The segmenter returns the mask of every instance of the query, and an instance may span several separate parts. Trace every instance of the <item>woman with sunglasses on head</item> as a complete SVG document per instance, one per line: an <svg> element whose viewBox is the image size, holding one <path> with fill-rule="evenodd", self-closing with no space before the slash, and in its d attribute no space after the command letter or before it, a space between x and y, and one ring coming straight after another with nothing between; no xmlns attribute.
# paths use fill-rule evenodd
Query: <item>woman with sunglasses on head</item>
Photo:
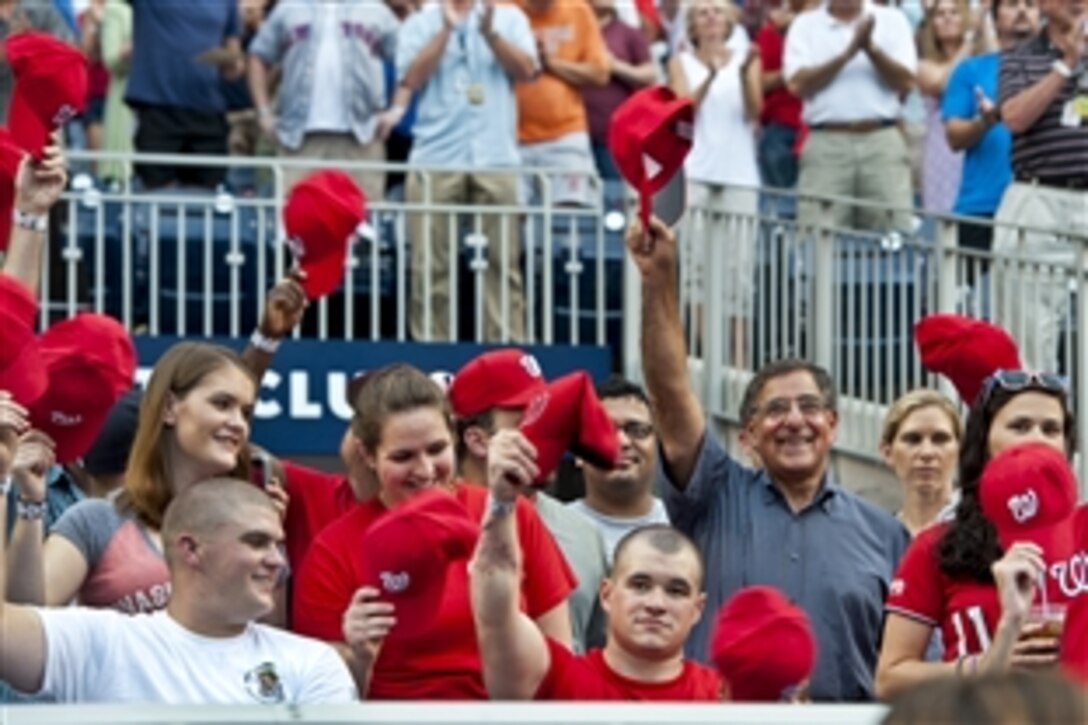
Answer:
<svg viewBox="0 0 1088 725"><path fill-rule="evenodd" d="M427 622L409 621L410 611L397 612L392 604L381 600L377 589L364 585L367 555L363 541L368 529L390 512L428 491L444 491L461 503L474 521L481 521L490 503L487 489L456 479L452 412L445 392L425 374L410 365L398 364L370 373L352 401L356 412L352 424L351 455L363 462L376 478L378 492L322 530L313 542L294 581L293 622L296 632L334 643L352 669L361 697L372 699L421 700L487 700L469 595L467 565L449 567L444 593ZM545 634L570 647L571 629L567 598L577 582L558 547L529 501L519 499L514 510L523 554L521 592L524 609Z"/></svg>
<svg viewBox="0 0 1088 725"><path fill-rule="evenodd" d="M42 545L40 537L25 537L9 545L9 567L20 575L9 579L7 595L10 602L60 607L75 600L83 606L115 608L130 613L146 613L167 607L170 594L169 577L159 534L166 508L176 494L197 482L222 475L248 479L250 421L257 391L257 382L242 359L229 348L198 342L178 342L157 361L140 402L139 420L120 491L116 496L81 501L64 512ZM278 485L268 490L282 512L286 506L286 496Z"/></svg>
<svg viewBox="0 0 1088 725"><path fill-rule="evenodd" d="M960 498L954 520L923 530L906 552L889 594L883 641L875 681L882 700L917 682L943 675L965 675L1012 668L1052 667L1057 659L1057 640L1041 635L1042 623L1022 625L1007 602L1020 600L994 583L998 572L1017 568L1028 558L1039 565L1038 552L1016 544L1004 551L994 525L983 513L979 483L987 463L1002 451L1026 443L1037 443L1056 449L1069 459L1073 453L1075 420L1066 386L1059 377L1016 369L998 369L984 380L968 415L959 464ZM944 642L943 662L924 662L924 653L934 630L939 628ZM962 396L965 386L958 380Z"/></svg>

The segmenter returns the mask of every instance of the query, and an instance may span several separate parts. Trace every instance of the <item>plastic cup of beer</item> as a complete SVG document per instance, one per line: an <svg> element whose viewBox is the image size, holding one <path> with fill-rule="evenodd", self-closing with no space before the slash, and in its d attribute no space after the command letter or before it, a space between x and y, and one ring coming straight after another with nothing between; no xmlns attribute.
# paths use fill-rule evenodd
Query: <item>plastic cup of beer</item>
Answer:
<svg viewBox="0 0 1088 725"><path fill-rule="evenodd" d="M1047 638L1060 640L1064 630L1066 607L1064 603L1050 603L1046 604L1036 604L1031 607L1025 620L1027 625L1041 625L1038 630L1031 637L1036 638Z"/></svg>

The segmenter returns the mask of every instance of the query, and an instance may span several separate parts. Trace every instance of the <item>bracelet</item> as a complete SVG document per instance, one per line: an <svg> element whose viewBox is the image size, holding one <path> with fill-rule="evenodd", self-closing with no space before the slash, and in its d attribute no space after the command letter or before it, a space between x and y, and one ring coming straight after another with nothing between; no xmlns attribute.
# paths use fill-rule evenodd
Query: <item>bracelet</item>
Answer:
<svg viewBox="0 0 1088 725"><path fill-rule="evenodd" d="M488 510L493 517L505 517L514 511L516 507L516 501L510 501L506 502L498 500L489 495L488 498Z"/></svg>
<svg viewBox="0 0 1088 725"><path fill-rule="evenodd" d="M16 227L37 232L46 232L48 227L48 216L43 214L42 215L25 212L18 209L14 209L13 214L13 221Z"/></svg>
<svg viewBox="0 0 1088 725"><path fill-rule="evenodd" d="M19 498L16 503L16 514L18 518L29 520L40 520L44 518L46 506L45 501L29 501Z"/></svg>
<svg viewBox="0 0 1088 725"><path fill-rule="evenodd" d="M278 350L281 344L282 340L265 336L261 333L259 329L255 329L252 334L250 340L250 345L264 353L271 355L275 354Z"/></svg>
<svg viewBox="0 0 1088 725"><path fill-rule="evenodd" d="M12 488L13 484L13 478L11 475L7 475L2 479L0 479L0 497L6 497Z"/></svg>
<svg viewBox="0 0 1088 725"><path fill-rule="evenodd" d="M1066 79L1072 78L1073 72L1067 64L1061 59L1056 59L1052 64L1051 68L1061 76Z"/></svg>

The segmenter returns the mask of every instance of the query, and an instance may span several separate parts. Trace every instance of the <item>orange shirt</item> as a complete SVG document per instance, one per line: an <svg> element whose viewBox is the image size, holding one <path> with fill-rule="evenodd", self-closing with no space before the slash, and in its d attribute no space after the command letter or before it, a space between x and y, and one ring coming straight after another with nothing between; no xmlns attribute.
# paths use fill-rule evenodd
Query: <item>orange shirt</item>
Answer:
<svg viewBox="0 0 1088 725"><path fill-rule="evenodd" d="M532 82L516 84L518 107L518 135L520 143L530 143L553 140L569 133L588 130L588 123L580 89L570 84L551 73L544 71ZM564 60L589 64L605 70L608 66L606 50L598 23L592 10L585 0L553 0L549 9L539 13L530 9L525 0L516 0L527 16L533 32L545 54Z"/></svg>

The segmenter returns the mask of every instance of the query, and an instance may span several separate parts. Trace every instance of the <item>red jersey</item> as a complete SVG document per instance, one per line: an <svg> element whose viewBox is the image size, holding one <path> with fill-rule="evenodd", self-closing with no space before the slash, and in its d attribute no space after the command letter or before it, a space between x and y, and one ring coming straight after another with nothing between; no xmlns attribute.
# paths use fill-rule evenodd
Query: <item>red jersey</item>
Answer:
<svg viewBox="0 0 1088 725"><path fill-rule="evenodd" d="M534 697L538 700L612 701L670 701L674 702L703 701L721 702L722 698L722 682L717 672L709 667L686 659L680 676L666 682L654 683L631 680L613 671L604 659L603 650L594 648L584 655L575 655L560 644L547 638L551 662L547 673Z"/></svg>
<svg viewBox="0 0 1088 725"><path fill-rule="evenodd" d="M774 122L792 128L799 129L802 124L802 101L783 85L765 93L761 120L763 124ZM759 49L763 72L782 71L785 42L785 35L769 18L764 26L756 33L755 42Z"/></svg>
<svg viewBox="0 0 1088 725"><path fill-rule="evenodd" d="M284 522L287 556L292 571L298 571L311 544L323 529L358 503L346 477L326 473L283 460L285 476L284 486L289 496L289 503Z"/></svg>
<svg viewBox="0 0 1088 725"><path fill-rule="evenodd" d="M397 636L395 626L384 642L374 668L367 699L430 700L487 700L470 601L467 561L455 563L449 570L446 588L431 627L412 637ZM327 528L315 540L296 577L293 606L295 631L331 642L343 641L342 617L354 593L362 580L365 555L360 543L366 530L388 510L377 497L358 505ZM519 497L516 509L518 536L523 556L521 588L523 610L534 620L565 601L577 582L562 553L530 503ZM487 488L457 482L454 494L476 520L483 519L488 493Z"/></svg>
<svg viewBox="0 0 1088 725"><path fill-rule="evenodd" d="M886 606L887 610L940 629L944 646L943 660L955 661L962 656L981 653L988 648L1000 617L1001 610L995 585L962 578L951 578L940 570L938 558L938 543L948 528L947 524L929 526L911 542L904 555L897 573L890 586Z"/></svg>

